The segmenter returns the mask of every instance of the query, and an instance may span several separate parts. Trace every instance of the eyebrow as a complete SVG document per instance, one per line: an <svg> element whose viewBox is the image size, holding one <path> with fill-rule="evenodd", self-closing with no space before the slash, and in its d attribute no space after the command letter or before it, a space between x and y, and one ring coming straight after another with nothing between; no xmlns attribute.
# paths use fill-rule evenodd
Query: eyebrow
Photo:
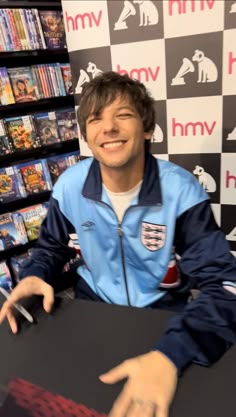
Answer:
<svg viewBox="0 0 236 417"><path fill-rule="evenodd" d="M135 113L137 112L135 108L133 106L126 104L128 105L123 105L118 107L116 110L117 111L126 110L133 111L131 112ZM92 112L88 115L87 120L91 118L92 117L97 116L103 111L101 110L102 111Z"/></svg>
<svg viewBox="0 0 236 417"><path fill-rule="evenodd" d="M136 112L136 109L130 105L124 105L117 108L118 111L121 110L122 110L126 109L127 111L127 109L131 111Z"/></svg>

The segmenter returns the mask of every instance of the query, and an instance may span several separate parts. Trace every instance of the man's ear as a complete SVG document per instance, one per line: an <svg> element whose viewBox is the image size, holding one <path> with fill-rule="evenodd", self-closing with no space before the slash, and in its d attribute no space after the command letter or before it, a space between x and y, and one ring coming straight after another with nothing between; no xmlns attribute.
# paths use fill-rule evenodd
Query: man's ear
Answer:
<svg viewBox="0 0 236 417"><path fill-rule="evenodd" d="M144 131L144 136L145 140L151 140L152 136L154 131L152 130L153 131L145 132Z"/></svg>

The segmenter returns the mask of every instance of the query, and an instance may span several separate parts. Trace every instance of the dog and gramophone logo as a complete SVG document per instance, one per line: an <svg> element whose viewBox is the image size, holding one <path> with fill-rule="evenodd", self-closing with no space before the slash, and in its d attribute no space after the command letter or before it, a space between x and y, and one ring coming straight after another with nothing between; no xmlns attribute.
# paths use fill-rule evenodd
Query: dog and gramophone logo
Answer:
<svg viewBox="0 0 236 417"><path fill-rule="evenodd" d="M110 47L102 47L98 48L69 52L72 74L72 81L75 100L76 104L79 104L80 95L82 92L84 86L91 80L102 73L107 71L111 71L112 67L111 60Z"/></svg>
<svg viewBox="0 0 236 417"><path fill-rule="evenodd" d="M199 183L209 195L212 203L220 203L220 165L221 163L220 158L220 154L185 154L180 155L169 155L169 160L174 163L184 168L195 176Z"/></svg>
<svg viewBox="0 0 236 417"><path fill-rule="evenodd" d="M154 154L167 154L167 131L166 110L166 100L162 100L164 101L155 101L154 106L156 115L155 126L153 134L151 140L151 152Z"/></svg>
<svg viewBox="0 0 236 417"><path fill-rule="evenodd" d="M107 1L110 31L111 44L116 44L149 40L163 38L163 5L161 1L141 0L135 0L113 1Z"/></svg>
<svg viewBox="0 0 236 417"><path fill-rule="evenodd" d="M229 29L236 28L236 1L234 0L228 0L224 2L225 4L225 29Z"/></svg>
<svg viewBox="0 0 236 417"><path fill-rule="evenodd" d="M236 96L224 96L223 99L223 152L236 152L236 115L234 111L231 110L236 108ZM235 156L235 165L236 163L236 154Z"/></svg>
<svg viewBox="0 0 236 417"><path fill-rule="evenodd" d="M228 205L222 204L221 207L221 227L226 236L226 238L228 241L230 245L232 251L236 251L236 228L235 209L235 205Z"/></svg>
<svg viewBox="0 0 236 417"><path fill-rule="evenodd" d="M220 32L201 35L196 35L171 39L166 39L165 43L166 47L167 91L168 98L187 97L201 96L220 95L222 91L222 60L223 34Z"/></svg>

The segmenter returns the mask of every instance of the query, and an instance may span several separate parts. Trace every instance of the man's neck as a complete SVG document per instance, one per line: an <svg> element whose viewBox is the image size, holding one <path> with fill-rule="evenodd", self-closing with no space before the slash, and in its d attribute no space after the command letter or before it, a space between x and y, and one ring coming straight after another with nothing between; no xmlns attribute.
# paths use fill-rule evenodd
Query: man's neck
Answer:
<svg viewBox="0 0 236 417"><path fill-rule="evenodd" d="M127 172L125 168L120 169L120 170L102 167L101 170L102 180L107 189L114 193L125 192L130 190L136 186L143 178L143 170L134 171L136 170L134 170Z"/></svg>

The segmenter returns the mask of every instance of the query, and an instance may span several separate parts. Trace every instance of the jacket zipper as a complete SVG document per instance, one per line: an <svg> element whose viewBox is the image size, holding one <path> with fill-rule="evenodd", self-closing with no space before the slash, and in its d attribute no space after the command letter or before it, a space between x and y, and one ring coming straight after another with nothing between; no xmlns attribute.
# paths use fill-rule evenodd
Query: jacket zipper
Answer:
<svg viewBox="0 0 236 417"><path fill-rule="evenodd" d="M94 198L91 199L105 205L111 209L115 215L117 219L118 227L118 234L120 242L121 258L122 267L124 280L125 286L126 291L127 301L128 306L132 306L130 299L128 287L126 270L125 265L125 259L123 245L122 240L123 232L122 227L122 223L120 222L119 221L117 216L115 212L111 206L107 203L98 199ZM131 206L130 206L127 208L124 214L122 221L123 221L124 217L128 210L134 207L138 206L138 204L135 205Z"/></svg>
<svg viewBox="0 0 236 417"><path fill-rule="evenodd" d="M120 244L121 255L121 259L123 274L125 286L126 291L127 301L128 306L131 306L130 298L128 288L127 277L125 265L125 259L123 245L122 240L123 232L121 222L119 222L118 218L115 212L111 206L107 203L103 201L97 199L93 199L96 201L105 205L111 209L115 215L117 220L118 226L118 233ZM128 207L125 213L124 212L124 216L125 214L131 207Z"/></svg>
<svg viewBox="0 0 236 417"><path fill-rule="evenodd" d="M128 306L132 306L131 305L128 288L127 277L126 273L125 262L124 251L122 241L123 232L121 224L121 222L118 222L118 234L120 242L121 256L122 266L124 279L126 291L127 299Z"/></svg>

